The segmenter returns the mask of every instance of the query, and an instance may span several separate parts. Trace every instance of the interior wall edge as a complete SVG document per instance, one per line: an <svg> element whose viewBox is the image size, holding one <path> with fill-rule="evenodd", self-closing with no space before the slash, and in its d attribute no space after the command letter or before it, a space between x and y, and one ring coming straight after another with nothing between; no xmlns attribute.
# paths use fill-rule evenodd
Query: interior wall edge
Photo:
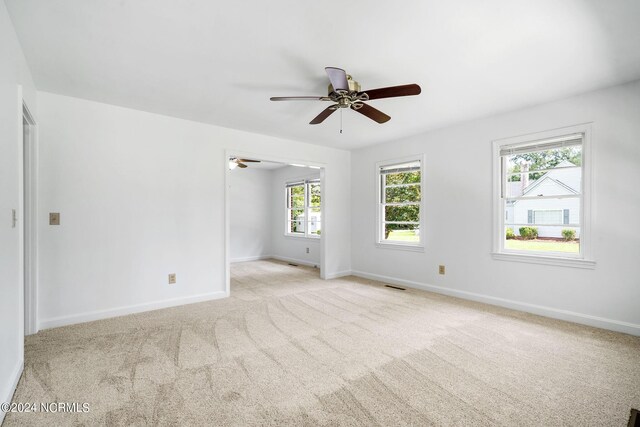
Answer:
<svg viewBox="0 0 640 427"><path fill-rule="evenodd" d="M0 402L12 402L12 399L24 369L24 360L20 360L14 369L12 374L9 380L8 386L4 391L3 389L2 397L0 397ZM0 411L0 425L2 425L6 411Z"/></svg>

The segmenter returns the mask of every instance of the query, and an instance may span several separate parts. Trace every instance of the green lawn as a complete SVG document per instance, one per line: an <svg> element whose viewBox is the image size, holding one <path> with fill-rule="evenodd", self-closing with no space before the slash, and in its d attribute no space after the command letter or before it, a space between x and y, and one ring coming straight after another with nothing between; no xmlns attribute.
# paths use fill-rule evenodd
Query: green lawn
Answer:
<svg viewBox="0 0 640 427"><path fill-rule="evenodd" d="M546 240L506 240L505 245L505 249L538 251L543 252L554 252L579 253L579 243L574 241L575 242L552 241Z"/></svg>
<svg viewBox="0 0 640 427"><path fill-rule="evenodd" d="M414 230L395 230L391 231L387 240L388 241L393 241L414 242L419 242L419 237Z"/></svg>

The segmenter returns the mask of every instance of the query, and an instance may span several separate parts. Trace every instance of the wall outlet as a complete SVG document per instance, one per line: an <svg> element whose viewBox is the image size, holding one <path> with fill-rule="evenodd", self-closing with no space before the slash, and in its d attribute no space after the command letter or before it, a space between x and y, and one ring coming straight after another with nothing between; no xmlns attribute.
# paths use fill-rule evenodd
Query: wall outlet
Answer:
<svg viewBox="0 0 640 427"><path fill-rule="evenodd" d="M50 213L49 214L49 224L52 225L60 225L60 213L54 212Z"/></svg>
<svg viewBox="0 0 640 427"><path fill-rule="evenodd" d="M309 254L310 253L310 249L308 246L306 249L306 253Z"/></svg>
<svg viewBox="0 0 640 427"><path fill-rule="evenodd" d="M438 271L440 275L444 275L445 273L445 266L443 265L439 265Z"/></svg>
<svg viewBox="0 0 640 427"><path fill-rule="evenodd" d="M171 284L175 284L176 282L176 274L174 273L168 275L168 283Z"/></svg>

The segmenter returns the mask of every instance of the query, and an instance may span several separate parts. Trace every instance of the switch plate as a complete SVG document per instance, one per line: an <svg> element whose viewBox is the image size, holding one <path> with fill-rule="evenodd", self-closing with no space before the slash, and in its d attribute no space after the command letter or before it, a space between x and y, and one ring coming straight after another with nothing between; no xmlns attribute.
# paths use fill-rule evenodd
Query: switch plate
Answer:
<svg viewBox="0 0 640 427"><path fill-rule="evenodd" d="M60 225L60 213L54 212L50 213L49 214L49 224L52 225Z"/></svg>
<svg viewBox="0 0 640 427"><path fill-rule="evenodd" d="M439 265L439 269L438 270L440 275L444 275L445 273L445 266L443 265Z"/></svg>
<svg viewBox="0 0 640 427"><path fill-rule="evenodd" d="M176 274L174 273L168 275L168 283L171 284L175 284L176 282Z"/></svg>
<svg viewBox="0 0 640 427"><path fill-rule="evenodd" d="M310 253L310 249L308 246L306 249L306 253L309 254Z"/></svg>

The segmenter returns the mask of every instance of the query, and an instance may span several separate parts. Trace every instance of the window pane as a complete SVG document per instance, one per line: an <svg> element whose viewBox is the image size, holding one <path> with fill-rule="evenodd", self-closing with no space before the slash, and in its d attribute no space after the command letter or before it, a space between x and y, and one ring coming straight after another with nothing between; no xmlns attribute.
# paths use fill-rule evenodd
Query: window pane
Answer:
<svg viewBox="0 0 640 427"><path fill-rule="evenodd" d="M415 202L419 202L421 195L421 190L420 185L411 185L404 187L396 187L386 188L386 193L385 202L388 203Z"/></svg>
<svg viewBox="0 0 640 427"><path fill-rule="evenodd" d="M562 224L563 218L563 210L533 210L532 215L534 225L535 224L549 225L550 224Z"/></svg>
<svg viewBox="0 0 640 427"><path fill-rule="evenodd" d="M383 208L380 220L380 242L387 242L413 244L420 244L420 213L421 191L421 161L413 160L402 163L390 164L380 167L380 185L379 202Z"/></svg>
<svg viewBox="0 0 640 427"><path fill-rule="evenodd" d="M580 253L580 235L582 168L582 146L573 146L542 151L526 152L505 157L506 174L504 186L506 195L505 211L504 246L507 250L529 252L549 252ZM554 196L564 196L561 198L545 198ZM516 200L508 200L510 198L520 198Z"/></svg>
<svg viewBox="0 0 640 427"><path fill-rule="evenodd" d="M547 226L542 227L536 226L526 226L524 227L536 229L533 234L518 227L514 228L510 226L505 226L505 249L526 252L553 252L572 253L576 254L580 252L580 227ZM534 237L537 230L538 236Z"/></svg>
<svg viewBox="0 0 640 427"><path fill-rule="evenodd" d="M313 184L309 184L310 199L310 206L315 207L319 207L321 204L321 187L319 183L311 183Z"/></svg>
<svg viewBox="0 0 640 427"><path fill-rule="evenodd" d="M420 171L414 172L397 173L389 174L384 174L385 180L385 185L403 184L412 183L420 183Z"/></svg>
<svg viewBox="0 0 640 427"><path fill-rule="evenodd" d="M305 218L304 209L289 209L288 224L289 224L288 231L292 233L304 233L305 229L305 222L306 222Z"/></svg>
<svg viewBox="0 0 640 427"><path fill-rule="evenodd" d="M403 224L385 224L385 232L383 237L382 235L384 241L393 242L418 243L420 242L420 237L419 228L417 225Z"/></svg>
<svg viewBox="0 0 640 427"><path fill-rule="evenodd" d="M580 253L580 198L566 199L520 200L506 204L505 213L506 220L504 234L505 240L505 249L521 251Z"/></svg>
<svg viewBox="0 0 640 427"><path fill-rule="evenodd" d="M514 155L507 157L510 166L521 166L526 165L527 170L534 171L543 170L571 166L582 166L582 146L578 145L569 147L527 153ZM523 171L524 169L520 167L516 167L515 172ZM533 178L535 179L539 178L541 174L539 174Z"/></svg>
<svg viewBox="0 0 640 427"><path fill-rule="evenodd" d="M414 205L398 206L385 206L385 214L384 219L385 221L404 222L419 222L420 218L419 211L420 207L418 203Z"/></svg>
<svg viewBox="0 0 640 427"><path fill-rule="evenodd" d="M581 194L582 169L578 166L582 166L582 146L576 146L543 151L520 154L506 157L507 172L506 197L530 197ZM546 172L534 172L537 170L549 170ZM513 173L531 171L528 173Z"/></svg>
<svg viewBox="0 0 640 427"><path fill-rule="evenodd" d="M311 208L309 210L308 229L308 233L314 235L320 235L321 225L321 208Z"/></svg>
<svg viewBox="0 0 640 427"><path fill-rule="evenodd" d="M310 221L308 225L309 234L312 235L320 235L321 233L321 221Z"/></svg>
<svg viewBox="0 0 640 427"><path fill-rule="evenodd" d="M289 227L288 229L290 233L297 233L304 234L305 232L305 221L290 221L289 223Z"/></svg>
<svg viewBox="0 0 640 427"><path fill-rule="evenodd" d="M289 200L288 207L293 208L304 208L304 185L299 186L291 187L289 189Z"/></svg>

